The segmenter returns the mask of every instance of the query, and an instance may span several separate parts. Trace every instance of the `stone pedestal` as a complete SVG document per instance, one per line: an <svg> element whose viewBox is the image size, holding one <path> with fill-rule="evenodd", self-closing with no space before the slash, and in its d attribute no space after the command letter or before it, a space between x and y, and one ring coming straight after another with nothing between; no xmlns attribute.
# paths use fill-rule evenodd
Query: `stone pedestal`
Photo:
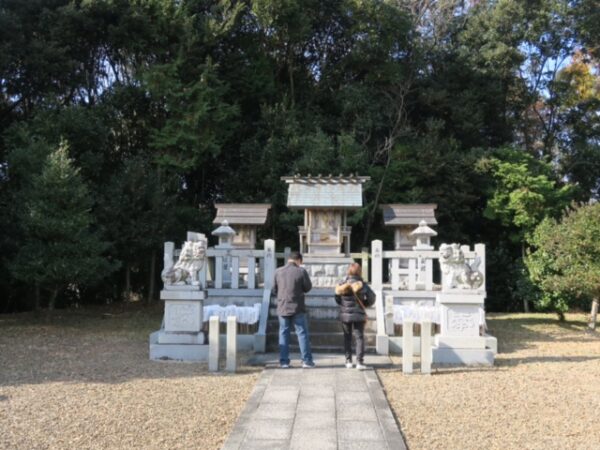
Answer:
<svg viewBox="0 0 600 450"><path fill-rule="evenodd" d="M161 291L161 298L165 303L163 326L150 336L150 359L172 359L177 360L200 361L206 360L208 352L202 327L203 323L203 305L206 294L199 286L184 285L180 286L171 286Z"/></svg>
<svg viewBox="0 0 600 450"><path fill-rule="evenodd" d="M352 258L341 255L330 255L326 256L308 255L304 255L303 266L307 271L312 281L313 287L320 288L333 288L338 282L346 277L347 271L350 264L354 262Z"/></svg>
<svg viewBox="0 0 600 450"><path fill-rule="evenodd" d="M481 336L480 327L481 310L484 305L485 293L479 291L457 290L438 293L436 297L436 303L440 310L440 333L435 336L435 346L433 350L433 362L440 364L462 364L473 365L482 364L489 365L493 364L495 350L488 347L488 338Z"/></svg>

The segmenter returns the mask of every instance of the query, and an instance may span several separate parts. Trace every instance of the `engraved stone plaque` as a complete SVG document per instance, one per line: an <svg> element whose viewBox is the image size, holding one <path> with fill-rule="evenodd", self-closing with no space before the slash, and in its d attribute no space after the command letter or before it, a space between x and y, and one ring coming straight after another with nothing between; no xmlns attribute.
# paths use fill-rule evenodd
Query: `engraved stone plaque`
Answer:
<svg viewBox="0 0 600 450"><path fill-rule="evenodd" d="M446 314L447 326L447 334L450 336L479 336L479 308L474 305L468 305L462 306L454 305L448 309Z"/></svg>
<svg viewBox="0 0 600 450"><path fill-rule="evenodd" d="M200 332L202 325L202 302L186 301L165 301L165 331L170 332Z"/></svg>

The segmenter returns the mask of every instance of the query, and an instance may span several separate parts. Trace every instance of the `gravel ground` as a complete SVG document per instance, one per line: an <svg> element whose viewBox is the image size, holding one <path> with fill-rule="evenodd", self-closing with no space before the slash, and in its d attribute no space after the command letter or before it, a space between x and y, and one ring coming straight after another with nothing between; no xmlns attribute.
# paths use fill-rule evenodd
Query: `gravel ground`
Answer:
<svg viewBox="0 0 600 450"><path fill-rule="evenodd" d="M411 450L426 449L600 449L600 332L593 335L585 332L585 315L567 315L567 323L559 323L554 315L531 314L506 315L488 315L489 332L498 338L499 348L495 368L448 368L436 370L432 376L404 375L398 369L378 370L379 376ZM394 358L397 364L401 364L401 358Z"/></svg>
<svg viewBox="0 0 600 450"><path fill-rule="evenodd" d="M0 317L0 448L5 449L167 449L188 448L219 449L233 425L253 387L260 371L255 368L242 367L237 375L209 374L205 364L153 362L148 360L148 334L160 326L162 311L160 305L150 308L131 306L121 310L102 308L57 313L50 318L23 314Z"/></svg>

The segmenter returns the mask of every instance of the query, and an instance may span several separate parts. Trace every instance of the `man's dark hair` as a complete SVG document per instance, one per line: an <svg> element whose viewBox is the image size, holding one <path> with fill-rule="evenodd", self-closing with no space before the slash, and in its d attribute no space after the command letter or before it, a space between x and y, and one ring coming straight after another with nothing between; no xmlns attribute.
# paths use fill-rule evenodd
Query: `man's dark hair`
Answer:
<svg viewBox="0 0 600 450"><path fill-rule="evenodd" d="M294 251L290 253L289 258L290 260L299 261L303 261L303 258L301 253L297 251Z"/></svg>

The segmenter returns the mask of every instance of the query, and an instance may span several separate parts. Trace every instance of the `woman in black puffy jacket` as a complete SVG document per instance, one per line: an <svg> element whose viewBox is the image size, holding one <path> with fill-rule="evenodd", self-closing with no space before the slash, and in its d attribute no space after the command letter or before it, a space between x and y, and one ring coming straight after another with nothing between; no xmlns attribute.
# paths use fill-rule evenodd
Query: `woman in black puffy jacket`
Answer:
<svg viewBox="0 0 600 450"><path fill-rule="evenodd" d="M339 283L335 289L335 298L336 302L340 307L340 317L344 334L344 345L347 368L352 368L352 333L354 332L356 343L357 369L362 370L366 369L364 362L364 353L365 349L364 336L364 330L367 317L365 308L372 306L375 302L375 295L368 285L363 281L361 275L362 269L359 263L354 263L349 266L346 279Z"/></svg>

